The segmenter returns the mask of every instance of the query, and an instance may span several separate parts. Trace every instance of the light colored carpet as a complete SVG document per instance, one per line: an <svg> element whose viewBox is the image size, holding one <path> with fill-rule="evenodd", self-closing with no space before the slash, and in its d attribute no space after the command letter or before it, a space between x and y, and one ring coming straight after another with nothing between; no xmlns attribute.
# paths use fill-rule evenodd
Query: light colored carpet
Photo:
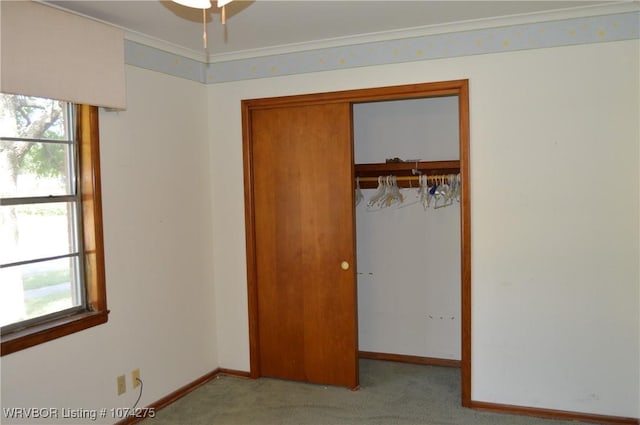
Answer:
<svg viewBox="0 0 640 425"><path fill-rule="evenodd" d="M226 376L222 376L202 386L181 399L157 412L155 418L142 421L144 425L189 424L196 425L304 424L315 425L340 425L344 424L379 425L468 425L577 425L575 421L569 422L493 413L481 412L460 407L460 369L370 360L360 360L360 390L356 391L341 388L264 378L255 380Z"/></svg>

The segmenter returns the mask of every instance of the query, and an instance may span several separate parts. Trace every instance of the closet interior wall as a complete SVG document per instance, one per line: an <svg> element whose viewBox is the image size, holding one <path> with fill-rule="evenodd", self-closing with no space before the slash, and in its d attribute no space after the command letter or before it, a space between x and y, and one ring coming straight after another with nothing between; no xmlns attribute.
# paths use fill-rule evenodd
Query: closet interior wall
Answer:
<svg viewBox="0 0 640 425"><path fill-rule="evenodd" d="M363 190L364 199L356 209L359 350L365 352L455 360L461 360L461 270L460 205L457 201L449 207L424 209L418 201L416 189L403 189L404 201L401 205L378 209L368 207L367 202L376 189ZM369 163L383 163L388 158L400 158L404 160L437 161L459 159L458 96L364 103L353 104L354 157L356 164Z"/></svg>

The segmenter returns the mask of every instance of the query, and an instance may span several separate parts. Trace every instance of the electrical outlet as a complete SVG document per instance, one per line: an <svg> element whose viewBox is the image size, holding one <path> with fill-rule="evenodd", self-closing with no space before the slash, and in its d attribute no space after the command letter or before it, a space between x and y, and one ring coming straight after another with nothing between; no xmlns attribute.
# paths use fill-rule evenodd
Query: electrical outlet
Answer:
<svg viewBox="0 0 640 425"><path fill-rule="evenodd" d="M125 375L121 375L117 377L117 391L118 395L120 395L126 392L126 386Z"/></svg>
<svg viewBox="0 0 640 425"><path fill-rule="evenodd" d="M135 388L137 388L140 384L140 380L139 382L140 376L140 369L135 369L131 374L132 387Z"/></svg>

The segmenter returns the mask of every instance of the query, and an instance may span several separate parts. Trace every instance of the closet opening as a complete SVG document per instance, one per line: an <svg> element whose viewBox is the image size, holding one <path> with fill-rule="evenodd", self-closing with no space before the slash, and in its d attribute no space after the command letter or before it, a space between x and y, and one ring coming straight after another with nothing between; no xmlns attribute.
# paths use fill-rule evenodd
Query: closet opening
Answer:
<svg viewBox="0 0 640 425"><path fill-rule="evenodd" d="M459 367L461 362L461 259L460 210L461 202L459 107L458 95L357 103L352 104L353 125L357 270L359 357L364 358Z"/></svg>
<svg viewBox="0 0 640 425"><path fill-rule="evenodd" d="M471 273L468 79L440 82L248 100L242 101L250 363L250 377L265 376L356 388L359 384L358 358L364 357L460 366L462 406L471 405ZM370 201L383 179L391 189L383 203Z"/></svg>

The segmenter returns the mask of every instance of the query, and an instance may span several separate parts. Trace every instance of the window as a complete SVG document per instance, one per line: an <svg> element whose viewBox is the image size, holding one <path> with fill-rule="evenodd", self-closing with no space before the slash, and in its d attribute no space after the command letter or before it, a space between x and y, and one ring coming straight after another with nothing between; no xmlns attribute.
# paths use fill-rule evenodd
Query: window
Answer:
<svg viewBox="0 0 640 425"><path fill-rule="evenodd" d="M0 94L0 325L2 329L2 355L7 354L102 323L107 322L106 295L104 277L98 138L98 115L96 107L71 104L54 100L24 96Z"/></svg>

